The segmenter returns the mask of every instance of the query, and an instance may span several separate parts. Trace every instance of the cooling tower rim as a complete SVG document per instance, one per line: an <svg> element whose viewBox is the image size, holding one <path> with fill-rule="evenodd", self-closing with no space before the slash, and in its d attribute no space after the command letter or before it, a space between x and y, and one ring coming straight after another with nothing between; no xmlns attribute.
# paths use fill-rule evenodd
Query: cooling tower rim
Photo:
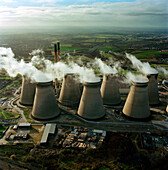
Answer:
<svg viewBox="0 0 168 170"><path fill-rule="evenodd" d="M53 81L51 80L52 81L42 82L37 82L36 85L39 86L48 86L53 85Z"/></svg>
<svg viewBox="0 0 168 170"><path fill-rule="evenodd" d="M131 85L141 87L147 86L149 81L133 81L132 80Z"/></svg>
<svg viewBox="0 0 168 170"><path fill-rule="evenodd" d="M83 85L85 86L96 87L101 85L101 81L96 81L98 82L84 82Z"/></svg>
<svg viewBox="0 0 168 170"><path fill-rule="evenodd" d="M157 72L153 73L155 72L151 73L147 73L146 76L158 75L159 74L158 70Z"/></svg>

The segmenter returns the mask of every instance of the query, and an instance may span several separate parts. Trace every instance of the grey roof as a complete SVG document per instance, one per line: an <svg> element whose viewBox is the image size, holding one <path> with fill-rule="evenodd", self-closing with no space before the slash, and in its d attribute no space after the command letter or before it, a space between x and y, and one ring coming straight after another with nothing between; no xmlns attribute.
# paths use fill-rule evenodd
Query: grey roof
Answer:
<svg viewBox="0 0 168 170"><path fill-rule="evenodd" d="M55 133L56 125L57 124L46 124L43 134L43 135L41 139L41 143L40 141L41 145L42 143L46 143L48 139L49 134L54 134Z"/></svg>
<svg viewBox="0 0 168 170"><path fill-rule="evenodd" d="M17 126L22 127L30 127L31 125L31 123L21 123Z"/></svg>

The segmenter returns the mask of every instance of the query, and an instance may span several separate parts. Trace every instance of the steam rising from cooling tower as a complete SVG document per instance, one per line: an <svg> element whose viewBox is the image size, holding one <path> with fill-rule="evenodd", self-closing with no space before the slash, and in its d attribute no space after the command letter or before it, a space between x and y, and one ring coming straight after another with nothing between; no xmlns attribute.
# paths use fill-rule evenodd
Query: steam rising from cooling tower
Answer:
<svg viewBox="0 0 168 170"><path fill-rule="evenodd" d="M118 83L117 81L117 77L115 75L111 74L105 74L103 78L103 81L101 87L101 94L103 101L104 104L107 105L116 105L120 104L121 100L120 96Z"/></svg>
<svg viewBox="0 0 168 170"><path fill-rule="evenodd" d="M100 92L100 88L101 82L87 82L85 83L84 84L84 88L80 102L78 110L78 115L86 119L90 119L93 120L101 118L105 115L105 111L103 105L103 103Z"/></svg>
<svg viewBox="0 0 168 170"><path fill-rule="evenodd" d="M26 106L32 106L34 101L35 91L36 85L35 83L31 83L31 81L27 78L24 76L22 78L22 88L21 92L20 99L19 103Z"/></svg>
<svg viewBox="0 0 168 170"><path fill-rule="evenodd" d="M59 110L57 102L55 96L53 88L53 82L51 81L49 82L41 82L37 83L36 88L36 90L34 102L32 112L32 117L36 119L42 120L46 120L51 119L59 115Z"/></svg>
<svg viewBox="0 0 168 170"><path fill-rule="evenodd" d="M109 66L102 61L101 59L95 58L94 65L99 67L101 73L106 74L114 74L118 73L117 67L119 67L119 63L115 63L115 66L111 67L112 66Z"/></svg>
<svg viewBox="0 0 168 170"><path fill-rule="evenodd" d="M158 87L157 78L158 74L151 74L147 76L149 80L148 88L149 100L149 104L152 105L156 105L160 103L159 98Z"/></svg>
<svg viewBox="0 0 168 170"><path fill-rule="evenodd" d="M133 82L142 82L143 83L144 82L148 82L148 79L144 76L140 74L138 75L136 75L130 72L129 72L124 76L126 77L125 82L129 84L131 84L133 80Z"/></svg>
<svg viewBox="0 0 168 170"><path fill-rule="evenodd" d="M126 102L123 109L123 113L128 117L136 119L145 119L149 117L150 117L150 113L148 97L148 82L132 82L132 86L131 86L129 94L128 94Z"/></svg>
<svg viewBox="0 0 168 170"><path fill-rule="evenodd" d="M158 74L158 71L150 66L149 63L145 62L147 63L143 63L134 56L126 53L126 57L132 62L134 68L135 68L140 72L146 75L151 74Z"/></svg>
<svg viewBox="0 0 168 170"><path fill-rule="evenodd" d="M26 64L23 60L19 61L16 60L12 51L11 48L6 48L0 47L0 68L4 68L8 73L11 77L15 77L19 74L23 76L25 75L26 76L33 81L38 82L44 82L52 80L56 80L54 78L63 79L64 75L71 72L78 74L79 74L79 78L80 82L91 81L98 81L99 79L94 73L94 71L85 67L80 67L79 65L72 62L68 64L67 64L60 62L56 63L52 63L51 61L45 59L38 56L33 57L32 62ZM39 70L37 69L39 65L37 64L44 64L44 68Z"/></svg>
<svg viewBox="0 0 168 170"><path fill-rule="evenodd" d="M166 77L167 79L168 75L168 70L165 69L165 68L158 66L157 69L158 71L163 73Z"/></svg>
<svg viewBox="0 0 168 170"><path fill-rule="evenodd" d="M149 97L149 104L151 105L155 105L159 104L159 98L158 89L158 85L157 81L158 71L150 66L149 63L143 63L140 61L135 57L129 54L126 54L126 57L131 60L132 63L134 67L135 68L139 71L143 73L148 77L149 81L148 87Z"/></svg>
<svg viewBox="0 0 168 170"><path fill-rule="evenodd" d="M75 74L67 74L66 76L65 74L63 81L61 90L59 98L59 102L66 105L70 105L70 106L79 104L80 99L81 95L80 86L79 81L78 83L74 75Z"/></svg>

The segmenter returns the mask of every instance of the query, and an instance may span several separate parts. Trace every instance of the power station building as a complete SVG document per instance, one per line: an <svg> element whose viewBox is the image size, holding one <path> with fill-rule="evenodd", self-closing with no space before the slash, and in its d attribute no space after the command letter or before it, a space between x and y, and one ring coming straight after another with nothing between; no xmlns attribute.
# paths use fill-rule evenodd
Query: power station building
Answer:
<svg viewBox="0 0 168 170"><path fill-rule="evenodd" d="M46 120L54 118L60 114L58 106L54 92L53 85L53 81L48 81L50 82L41 82L37 83L36 88L35 98L34 101L32 112L32 117L39 120Z"/></svg>
<svg viewBox="0 0 168 170"><path fill-rule="evenodd" d="M148 82L132 82L132 83L129 94L128 94L123 110L123 114L128 117L130 118L139 119L146 119L150 117L149 99L148 98Z"/></svg>

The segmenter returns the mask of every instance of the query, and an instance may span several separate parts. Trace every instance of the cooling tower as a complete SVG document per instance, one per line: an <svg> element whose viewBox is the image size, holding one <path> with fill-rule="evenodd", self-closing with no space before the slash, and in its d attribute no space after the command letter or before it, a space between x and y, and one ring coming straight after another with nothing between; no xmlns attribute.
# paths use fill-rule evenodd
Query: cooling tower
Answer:
<svg viewBox="0 0 168 170"><path fill-rule="evenodd" d="M80 85L75 79L74 75L72 74L68 74L64 76L61 90L59 98L59 102L65 105L66 105L70 106L79 104L81 96Z"/></svg>
<svg viewBox="0 0 168 170"><path fill-rule="evenodd" d="M160 103L159 99L158 88L157 78L158 74L149 74L151 75L147 75L148 79L149 79L148 88L149 102L150 105L156 105Z"/></svg>
<svg viewBox="0 0 168 170"><path fill-rule="evenodd" d="M106 105L116 105L120 104L121 100L120 96L118 83L116 79L116 76L112 74L106 74L105 76L104 74L103 81L101 87L101 97L102 95L103 103Z"/></svg>
<svg viewBox="0 0 168 170"><path fill-rule="evenodd" d="M141 83L139 82L132 82L132 85L123 109L123 113L128 117L136 119L145 119L149 117L150 117L150 112L148 96L148 83L146 82Z"/></svg>
<svg viewBox="0 0 168 170"><path fill-rule="evenodd" d="M55 96L53 86L53 82L51 81L49 82L43 82L37 83L36 88L36 90L34 102L32 112L32 117L36 118L34 119L46 120L51 119L59 115L59 110L57 102Z"/></svg>
<svg viewBox="0 0 168 170"><path fill-rule="evenodd" d="M21 105L30 106L34 105L33 104L35 93L36 84L35 83L31 83L29 79L24 76L22 78L22 88L19 102Z"/></svg>
<svg viewBox="0 0 168 170"><path fill-rule="evenodd" d="M105 114L104 106L103 105L103 101L101 97L100 90L100 88L101 82L95 82L89 83L91 82L86 82L85 84L84 82L84 87L78 110L78 115L86 119L90 119L92 120L102 118Z"/></svg>

